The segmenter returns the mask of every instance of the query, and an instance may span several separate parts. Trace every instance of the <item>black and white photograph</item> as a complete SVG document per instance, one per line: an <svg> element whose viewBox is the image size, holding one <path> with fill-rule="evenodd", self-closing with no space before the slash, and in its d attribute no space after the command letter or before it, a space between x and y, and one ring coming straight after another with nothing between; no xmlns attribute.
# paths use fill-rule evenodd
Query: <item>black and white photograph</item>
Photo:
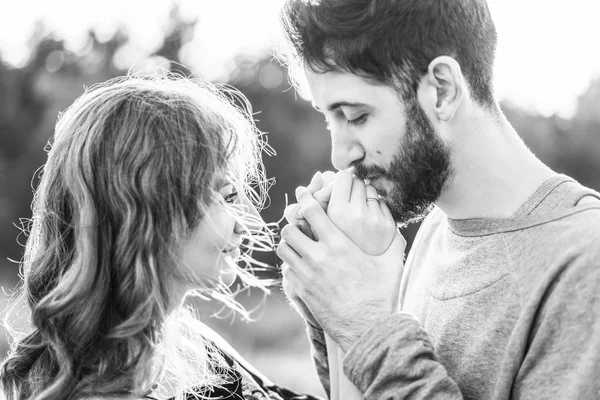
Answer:
<svg viewBox="0 0 600 400"><path fill-rule="evenodd" d="M600 2L596 0L153 0L0 0L0 400L600 400Z"/></svg>

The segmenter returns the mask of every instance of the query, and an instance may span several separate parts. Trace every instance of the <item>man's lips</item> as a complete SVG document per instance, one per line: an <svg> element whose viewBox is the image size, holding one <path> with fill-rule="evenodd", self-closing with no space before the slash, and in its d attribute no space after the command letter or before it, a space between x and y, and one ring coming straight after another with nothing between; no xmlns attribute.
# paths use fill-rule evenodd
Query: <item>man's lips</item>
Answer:
<svg viewBox="0 0 600 400"><path fill-rule="evenodd" d="M371 181L376 179L382 175L368 175L370 176L366 176L363 178L361 179L365 181L365 184L370 184Z"/></svg>
<svg viewBox="0 0 600 400"><path fill-rule="evenodd" d="M385 185L385 176L381 175L376 177L371 178L367 184L369 184L375 188L378 193L380 197L385 197L385 196L387 192Z"/></svg>
<svg viewBox="0 0 600 400"><path fill-rule="evenodd" d="M363 180L366 185L370 185L374 187L378 193L380 197L384 197L387 193L389 188L386 188L386 182L387 182L385 174L378 174L362 175L360 170L355 170L355 177Z"/></svg>

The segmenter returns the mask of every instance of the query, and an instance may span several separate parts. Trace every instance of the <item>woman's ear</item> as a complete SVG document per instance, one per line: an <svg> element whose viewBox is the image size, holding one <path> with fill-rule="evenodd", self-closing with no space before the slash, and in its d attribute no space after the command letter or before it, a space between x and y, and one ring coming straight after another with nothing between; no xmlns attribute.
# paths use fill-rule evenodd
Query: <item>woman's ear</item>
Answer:
<svg viewBox="0 0 600 400"><path fill-rule="evenodd" d="M442 121L448 121L453 118L462 101L464 93L468 90L459 64L454 58L447 56L439 56L429 64L426 78L427 86L434 90L427 91L434 95L430 100L436 104L432 104L432 109L435 114Z"/></svg>

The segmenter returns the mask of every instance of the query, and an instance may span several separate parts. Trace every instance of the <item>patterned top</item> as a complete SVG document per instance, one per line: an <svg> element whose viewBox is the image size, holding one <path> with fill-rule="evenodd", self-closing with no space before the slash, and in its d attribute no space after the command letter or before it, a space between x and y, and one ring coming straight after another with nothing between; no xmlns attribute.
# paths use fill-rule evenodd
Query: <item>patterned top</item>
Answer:
<svg viewBox="0 0 600 400"><path fill-rule="evenodd" d="M309 395L298 394L288 389L277 386L259 372L231 348L222 338L218 337L215 344L230 367L229 373L230 377L229 382L219 387L204 393L204 399L225 400L323 400L319 398ZM190 393L187 397L188 400L196 400L198 397ZM157 400L149 394L142 398L149 400Z"/></svg>
<svg viewBox="0 0 600 400"><path fill-rule="evenodd" d="M277 386L271 382L243 360L237 360L226 354L224 355L231 368L231 373L233 378L231 382L206 394L207 398L211 399L230 400L318 400L317 398L309 395L300 395L288 389ZM189 400L197 398L190 395Z"/></svg>

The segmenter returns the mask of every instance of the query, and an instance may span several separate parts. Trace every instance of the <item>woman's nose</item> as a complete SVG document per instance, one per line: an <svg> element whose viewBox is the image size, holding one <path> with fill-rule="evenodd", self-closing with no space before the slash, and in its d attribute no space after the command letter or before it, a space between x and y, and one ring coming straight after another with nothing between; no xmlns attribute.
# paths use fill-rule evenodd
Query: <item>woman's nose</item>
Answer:
<svg viewBox="0 0 600 400"><path fill-rule="evenodd" d="M233 231L237 234L242 234L247 233L247 229L251 231L255 231L261 228L262 219L258 211L250 199L246 195L244 192L239 195L240 205L242 205L245 214L244 215L243 222L237 220Z"/></svg>

